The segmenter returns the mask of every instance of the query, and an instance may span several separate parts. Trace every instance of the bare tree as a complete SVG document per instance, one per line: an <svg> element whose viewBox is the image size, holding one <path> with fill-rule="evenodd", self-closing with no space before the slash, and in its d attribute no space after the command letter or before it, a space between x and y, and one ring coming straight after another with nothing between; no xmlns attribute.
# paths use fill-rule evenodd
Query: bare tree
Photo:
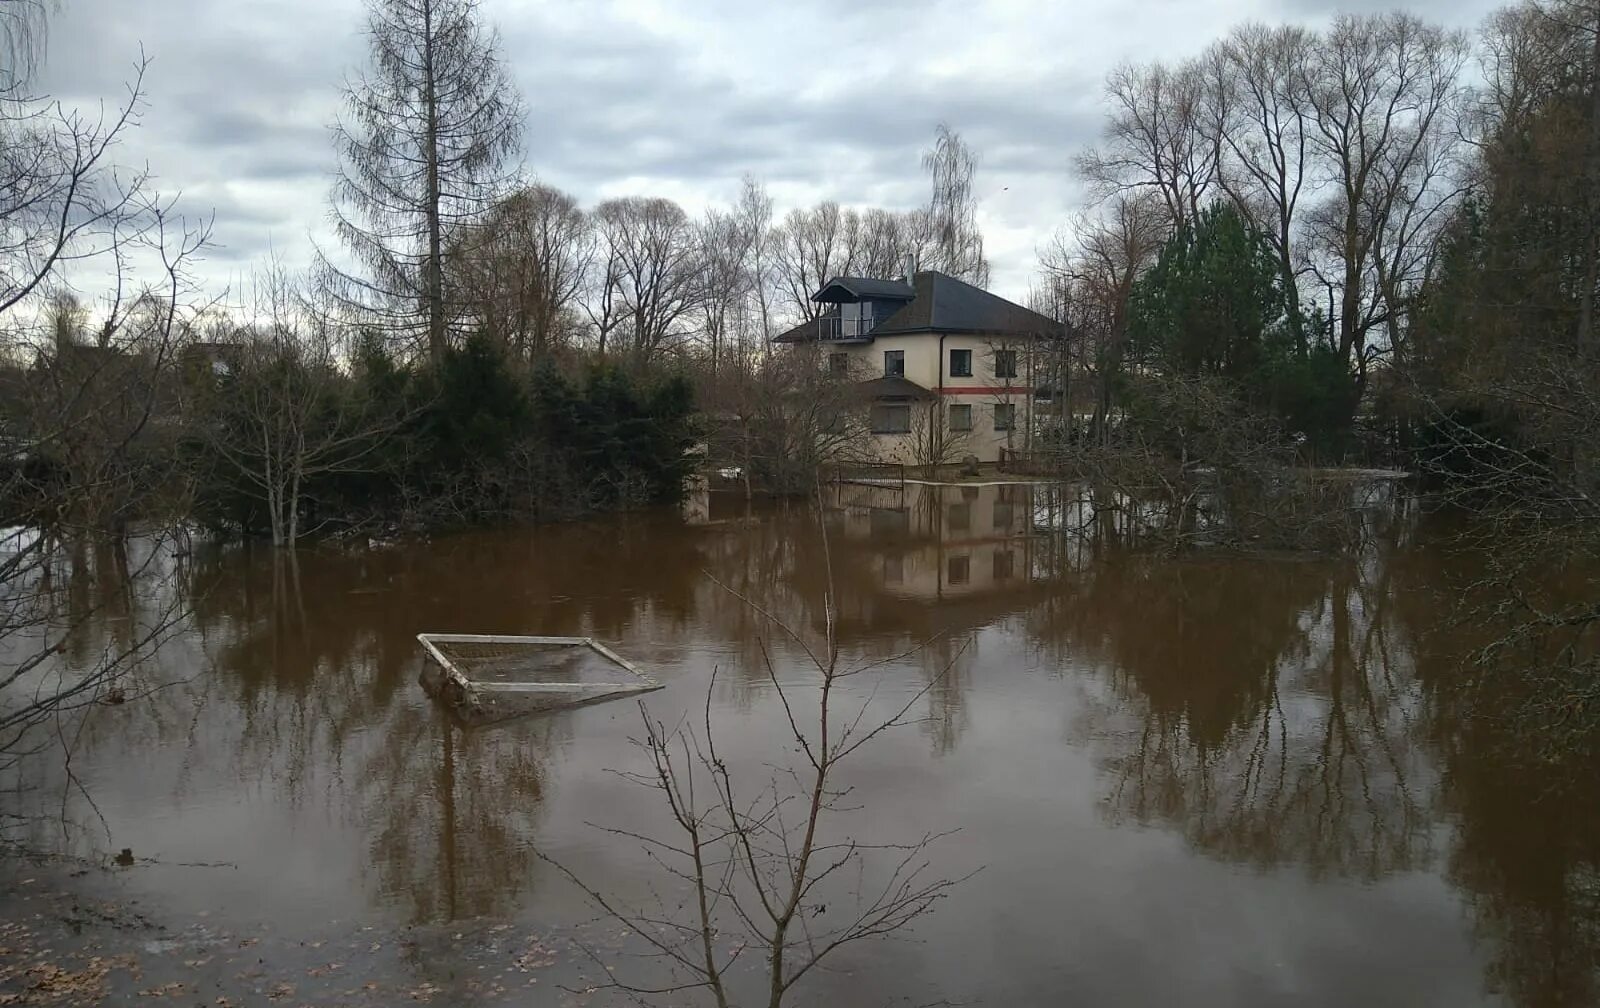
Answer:
<svg viewBox="0 0 1600 1008"><path fill-rule="evenodd" d="M704 296L705 272L702 251L693 226L679 204L663 198L626 197L602 202L594 212L604 273L600 294L601 308L589 307L591 319L615 311L630 339L630 350L645 360L685 339L684 323Z"/></svg>
<svg viewBox="0 0 1600 1008"><path fill-rule="evenodd" d="M63 663L61 653L109 605L123 605L130 578L164 562L159 533L147 535L133 558L123 531L136 517L159 516L175 453L159 417L171 386L173 350L202 311L190 269L209 241L209 226L185 221L152 186L147 171L120 169L115 160L119 142L140 122L144 61L136 62L124 101L109 112L88 114L26 89L30 73L42 49L47 4L28 1L0 5L0 45L8 59L0 74L0 360L8 361L6 392L0 396L0 510L11 529L0 544L0 654L0 755L10 758L41 746L28 732L66 711L102 700L175 624L180 607L175 604L144 613L129 612L100 650ZM91 338L88 313L68 284L111 276ZM92 579L107 589L87 605L61 606L66 579L79 586ZM139 283L128 270L134 260L147 270Z"/></svg>
<svg viewBox="0 0 1600 1008"><path fill-rule="evenodd" d="M734 212L744 230L753 236L748 252L747 268L759 322L759 333L763 354L769 349L772 336L773 306L771 231L773 204L763 185L747 174L742 180L740 198Z"/></svg>
<svg viewBox="0 0 1600 1008"><path fill-rule="evenodd" d="M930 178L932 190L927 212L932 232L932 261L927 265L981 287L988 286L989 264L984 256L982 236L976 222L976 199L972 185L978 163L977 153L947 124L941 123L937 128L933 147L923 153L922 163Z"/></svg>
<svg viewBox="0 0 1600 1008"><path fill-rule="evenodd" d="M276 265L256 277L253 303L245 307L255 320L230 331L221 356L222 374L205 373L189 378L196 387L189 424L205 446L204 460L265 510L273 545L292 548L301 536L306 487L314 480L338 473L360 472L362 463L398 423L398 410L391 404L372 404L358 397L340 371L338 333L327 321L327 311L307 303L305 285Z"/></svg>
<svg viewBox="0 0 1600 1008"><path fill-rule="evenodd" d="M1333 344L1342 359L1364 372L1367 333L1392 321L1400 309L1396 296L1402 275L1415 270L1414 243L1432 234L1430 227L1455 195L1444 169L1454 109L1461 96L1458 77L1467 50L1463 36L1426 25L1408 14L1361 17L1341 16L1317 46L1312 62L1310 96L1315 128L1311 137L1332 195L1318 207L1309 222L1314 243L1325 257L1316 269L1332 296L1338 296Z"/></svg>
<svg viewBox="0 0 1600 1008"><path fill-rule="evenodd" d="M158 218L173 218L170 201L163 203L153 191L147 170L118 171L111 158L128 131L138 127L144 101L143 76L148 63L142 58L135 66L122 103L92 114L44 97L0 93L0 269L0 314L25 306L24 302L73 265L91 260L117 259L134 246L145 244Z"/></svg>
<svg viewBox="0 0 1600 1008"><path fill-rule="evenodd" d="M712 374L717 373L730 343L738 356L760 282L752 264L764 230L759 220L746 213L710 210L700 228L700 258L703 270L703 294L697 305Z"/></svg>
<svg viewBox="0 0 1600 1008"><path fill-rule="evenodd" d="M825 308L810 299L829 280L849 273L856 259L859 224L853 212L844 210L835 202L828 201L808 210L798 208L791 210L771 237L775 275L780 296L796 318L803 321L817 318Z"/></svg>
<svg viewBox="0 0 1600 1008"><path fill-rule="evenodd" d="M841 833L832 824L850 813L849 789L837 781L844 763L887 732L923 720L912 712L949 672L965 645L910 697L878 705L871 689L845 707L857 676L922 650L849 665L840 656L832 584L824 600L824 639L814 643L745 594L717 582L766 624L771 634L801 649L814 672L815 692L809 697L787 674L780 676L766 639L758 639L760 670L785 712L786 744L796 759L747 769L732 765L719 746L708 699L717 682L714 674L702 716L671 730L640 704L644 735L638 742L649 767L624 776L661 796L670 811L673 835L659 838L616 829L609 832L643 843L652 858L687 892L685 913L661 907L630 908L542 854L608 914L637 934L668 975L629 982L614 975L608 986L641 1000L701 990L720 1008L741 1002L739 966L747 952L762 959L758 1000L772 1008L794 1001L799 984L843 948L903 931L929 912L962 880L933 872L928 851L943 834L928 834L903 842L874 842ZM584 949L601 967L616 971L595 949Z"/></svg>
<svg viewBox="0 0 1600 1008"><path fill-rule="evenodd" d="M367 30L372 66L364 76L346 86L345 110L333 129L341 162L332 195L332 218L339 237L364 272L357 274L323 260L330 287L344 305L406 345L421 344L436 362L448 344L450 327L461 309L448 294L444 266L445 240L476 226L509 183L503 165L520 145L520 101L499 60L497 38L479 24L477 0L369 0Z"/></svg>
<svg viewBox="0 0 1600 1008"><path fill-rule="evenodd" d="M940 468L957 464L967 454L972 436L971 424L964 428L952 428L951 423L951 406L939 400L926 403L910 403L910 429L896 453L896 460L903 464L916 466L922 469L927 478L935 478Z"/></svg>
<svg viewBox="0 0 1600 1008"><path fill-rule="evenodd" d="M36 69L45 44L48 26L47 13L47 0L3 0L0 4L0 99L18 97Z"/></svg>
<svg viewBox="0 0 1600 1008"><path fill-rule="evenodd" d="M1215 149L1206 142L1200 127L1205 114L1205 86L1198 64L1186 64L1174 69L1159 63L1143 67L1124 65L1107 76L1106 95L1112 106L1102 146L1077 158L1077 169L1098 199L1139 191L1153 191L1164 209L1169 228L1175 229L1197 216L1207 200L1216 175Z"/></svg>
<svg viewBox="0 0 1600 1008"><path fill-rule="evenodd" d="M498 344L521 356L538 355L564 342L569 333L593 247L590 221L570 195L537 183L517 190L494 205L481 223L476 223L454 241L448 253L449 284L470 318Z"/></svg>
<svg viewBox="0 0 1600 1008"><path fill-rule="evenodd" d="M1111 420L1113 392L1122 375L1127 352L1129 298L1136 280L1156 257L1169 228L1165 206L1150 192L1119 195L1101 208L1098 218L1081 218L1073 236L1059 236L1040 261L1068 330L1076 335L1074 350L1081 357L1080 370L1095 383L1093 436L1104 439Z"/></svg>
<svg viewBox="0 0 1600 1008"><path fill-rule="evenodd" d="M1216 184L1262 229L1278 254L1282 278L1290 305L1300 303L1298 282L1302 264L1297 255L1298 211L1313 156L1309 137L1312 119L1310 66L1316 37L1299 26L1270 27L1252 23L1237 28L1209 51L1201 63L1207 106L1200 122L1217 164ZM1307 347L1300 314L1291 313L1289 323L1301 353Z"/></svg>

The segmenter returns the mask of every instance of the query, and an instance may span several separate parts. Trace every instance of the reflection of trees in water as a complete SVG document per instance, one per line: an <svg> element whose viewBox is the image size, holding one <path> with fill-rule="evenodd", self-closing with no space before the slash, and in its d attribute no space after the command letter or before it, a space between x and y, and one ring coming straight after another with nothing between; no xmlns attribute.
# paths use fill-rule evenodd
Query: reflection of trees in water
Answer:
<svg viewBox="0 0 1600 1008"><path fill-rule="evenodd" d="M473 731L450 726L414 684L421 660L414 634L425 629L613 635L646 623L663 638L690 622L701 565L694 538L653 536L638 522L471 535L389 549L279 551L238 545L200 547L185 574L194 606L189 632L159 657L188 682L161 696L137 717L93 720L85 726L84 748L119 753L183 751L174 799L196 786L268 787L271 799L364 836L373 885L420 921L505 911L533 878L533 840L553 737L567 729L567 717L556 715Z"/></svg>
<svg viewBox="0 0 1600 1008"><path fill-rule="evenodd" d="M233 696L221 706L236 713L224 742L240 780L273 780L289 804L318 806L364 835L373 878L386 900L409 906L411 919L425 921L498 912L512 905L533 876L532 843L553 719L516 726L517 744L501 745L487 732L460 730L420 697L413 678L420 667L414 637L420 606L394 603L379 586L427 579L437 563L450 570L462 557L454 551L419 562L416 555L385 551L357 553L260 551L196 571L196 578L212 578L196 612L196 623Z"/></svg>
<svg viewBox="0 0 1600 1008"><path fill-rule="evenodd" d="M1545 684L1527 674L1516 653L1499 654L1493 667L1475 667L1474 656L1498 630L1491 622L1451 618L1475 605L1468 588L1484 576L1484 557L1462 551L1453 543L1434 543L1399 566L1396 609L1419 640L1417 671L1436 713L1430 731L1442 765L1444 808L1456 825L1447 862L1447 878L1464 893L1478 938L1490 955L1485 984L1521 1007L1600 1004L1600 808L1594 800L1600 765L1594 755L1550 745L1551 733L1534 730L1516 715Z"/></svg>
<svg viewBox="0 0 1600 1008"><path fill-rule="evenodd" d="M1303 864L1315 873L1354 874L1368 879L1420 866L1429 854L1427 761L1410 736L1419 701L1401 649L1394 648L1383 601L1389 589L1381 572L1376 583L1363 582L1360 564L1209 559L1177 562L1129 557L1085 570L1069 591L1030 616L1033 632L1047 643L1099 656L1110 672L1105 695L1092 699L1087 728L1106 751L1111 817L1171 823L1199 850L1254 865Z"/></svg>

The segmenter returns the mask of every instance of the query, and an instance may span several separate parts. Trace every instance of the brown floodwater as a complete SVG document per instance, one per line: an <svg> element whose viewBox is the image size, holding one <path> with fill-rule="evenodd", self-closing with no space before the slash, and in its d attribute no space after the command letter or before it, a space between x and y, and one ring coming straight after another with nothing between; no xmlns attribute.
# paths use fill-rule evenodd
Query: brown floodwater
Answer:
<svg viewBox="0 0 1600 1008"><path fill-rule="evenodd" d="M907 935L854 947L805 991L834 1003L1301 1005L1572 1005L1600 1003L1600 779L1583 802L1541 788L1548 770L1450 701L1463 650L1452 616L1452 557L1428 545L1427 520L1393 491L1368 500L1359 547L1339 558L1286 555L1161 557L1067 532L1083 514L1045 486L837 487L826 500L827 549L811 509L701 491L682 513L635 514L576 524L452 534L427 541L308 546L288 556L260 546L197 543L166 558L84 556L83 568L141 567L154 587L73 601L98 616L64 648L63 663L85 667L175 600L193 608L135 680L162 688L71 720L72 777L40 760L6 778L6 804L37 817L29 842L89 857L129 848L140 861L122 883L148 906L281 932L505 922L558 935L596 913L542 853L625 902L671 888L639 843L599 827L665 835L661 801L617 773L642 768L637 706L618 701L472 729L455 724L420 689L418 631L594 636L666 684L645 702L668 725L709 705L722 758L749 773L783 761L794 748L761 654L792 689L815 681L801 654L735 592L817 639L831 576L844 661L882 663L849 682L843 703L915 698L915 719L859 752L844 773L857 809L834 824L840 834L885 843L955 829L928 852L934 871L964 881Z"/></svg>

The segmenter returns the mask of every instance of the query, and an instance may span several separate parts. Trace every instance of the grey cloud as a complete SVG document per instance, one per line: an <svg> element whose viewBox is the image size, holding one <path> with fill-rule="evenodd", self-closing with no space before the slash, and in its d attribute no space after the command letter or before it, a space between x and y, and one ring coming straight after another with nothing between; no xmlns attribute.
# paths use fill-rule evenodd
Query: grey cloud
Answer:
<svg viewBox="0 0 1600 1008"><path fill-rule="evenodd" d="M918 158L942 119L961 131L983 156L979 185L1003 293L1021 294L1031 268L1029 248L1059 227L1077 193L1067 165L1100 131L1103 74L1121 58L1172 58L1196 51L1234 20L1325 18L1334 5L1316 0L1258 0L1247 10L1233 0L1098 0L1031 7L914 0L803 0L772 7L735 0L682 0L637 11L609 0L484 0L483 11L501 30L503 58L527 97L527 170L589 202L616 192L665 192L699 205L733 197L741 174L752 172L788 198L905 207L922 200L926 187ZM218 270L228 272L272 248L291 261L309 254L308 236L327 244L326 195L334 157L327 126L338 110L340 85L364 59L361 0L161 0L68 0L52 31L47 84L74 101L114 97L142 41L153 62L146 125L129 139L124 161L149 161L163 187L182 190L191 209L217 208ZM1474 25L1493 4L1428 2L1418 13Z"/></svg>

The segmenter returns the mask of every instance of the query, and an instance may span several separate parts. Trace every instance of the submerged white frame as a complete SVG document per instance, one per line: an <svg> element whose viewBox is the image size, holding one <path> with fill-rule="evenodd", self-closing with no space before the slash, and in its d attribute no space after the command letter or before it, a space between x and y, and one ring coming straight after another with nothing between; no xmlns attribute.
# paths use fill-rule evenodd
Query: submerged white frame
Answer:
<svg viewBox="0 0 1600 1008"><path fill-rule="evenodd" d="M663 685L629 661L590 637L458 634L450 633L418 633L417 639L448 680L462 690L465 697L475 700L477 694L486 692L557 693L574 695L574 705L605 698L646 693L661 689ZM472 679L441 652L435 643L532 644L586 647L636 678L638 682L600 683L486 682Z"/></svg>

